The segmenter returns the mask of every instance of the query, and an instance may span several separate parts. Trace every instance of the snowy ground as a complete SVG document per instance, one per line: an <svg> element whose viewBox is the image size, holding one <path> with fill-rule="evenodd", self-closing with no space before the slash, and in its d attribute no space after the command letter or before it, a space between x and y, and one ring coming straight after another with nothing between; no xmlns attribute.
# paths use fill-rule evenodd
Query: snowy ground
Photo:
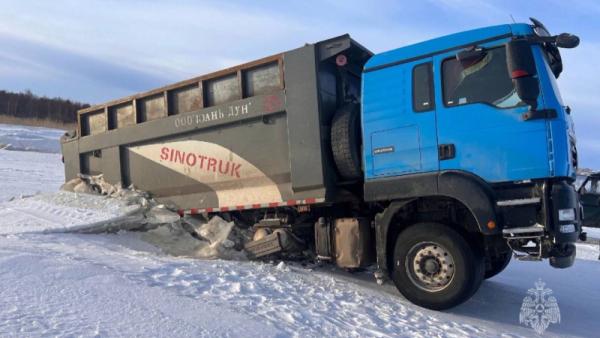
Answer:
<svg viewBox="0 0 600 338"><path fill-rule="evenodd" d="M87 222L115 217L125 207L105 199L91 204L89 197L65 193L54 194L63 179L60 155L0 150L0 260L0 336L155 336L312 337L335 336L345 337L396 336L425 337L490 337L535 336L534 330L519 325L519 312L523 298L538 279L542 279L557 297L562 316L560 324L551 325L543 336L594 336L599 329L600 295L597 280L600 275L597 245L578 245L578 258L573 268L562 270L553 269L546 263L512 262L504 273L484 282L480 290L469 302L446 312L434 312L417 307L405 300L391 285L377 286L368 274L350 274L328 267L307 268L294 264L273 264L216 260L208 261L172 256L144 240L142 233L122 232L117 234L89 235L54 232L75 228ZM32 198L18 198L39 191L45 192Z"/></svg>

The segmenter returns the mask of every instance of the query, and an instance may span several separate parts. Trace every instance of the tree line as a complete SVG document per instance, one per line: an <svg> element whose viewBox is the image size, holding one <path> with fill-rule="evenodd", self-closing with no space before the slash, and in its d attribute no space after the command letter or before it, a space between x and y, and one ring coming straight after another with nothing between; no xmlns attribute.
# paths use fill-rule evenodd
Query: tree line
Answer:
<svg viewBox="0 0 600 338"><path fill-rule="evenodd" d="M0 90L0 115L5 115L20 118L47 120L64 123L72 123L77 121L77 117L76 112L80 109L88 107L90 105L61 98L51 98L34 95L28 90L20 93L16 93Z"/></svg>

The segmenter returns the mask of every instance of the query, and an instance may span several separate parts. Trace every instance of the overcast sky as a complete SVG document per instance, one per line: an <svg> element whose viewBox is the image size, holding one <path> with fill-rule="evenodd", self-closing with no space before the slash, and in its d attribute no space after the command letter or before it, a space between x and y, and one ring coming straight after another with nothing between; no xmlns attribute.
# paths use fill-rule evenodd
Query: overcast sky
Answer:
<svg viewBox="0 0 600 338"><path fill-rule="evenodd" d="M0 88L15 91L30 90L36 94L68 98L93 104L128 95L300 46L307 42L313 42L346 33L376 53L454 32L490 25L512 22L511 15L518 22L527 22L530 15L544 22L552 33L569 32L579 35L582 41L579 48L562 52L565 69L559 80L563 98L573 111L583 166L600 169L600 123L598 97L600 93L600 1L484 1L470 0L413 1L185 1L80 1L56 0L50 1L0 0Z"/></svg>

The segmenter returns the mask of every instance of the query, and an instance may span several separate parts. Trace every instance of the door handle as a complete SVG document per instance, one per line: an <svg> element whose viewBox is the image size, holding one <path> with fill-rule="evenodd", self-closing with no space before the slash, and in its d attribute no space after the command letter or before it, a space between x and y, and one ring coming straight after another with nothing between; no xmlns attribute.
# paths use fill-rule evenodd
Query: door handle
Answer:
<svg viewBox="0 0 600 338"><path fill-rule="evenodd" d="M445 160L455 158L456 153L455 146L454 144L442 144L438 146L438 154L439 160Z"/></svg>

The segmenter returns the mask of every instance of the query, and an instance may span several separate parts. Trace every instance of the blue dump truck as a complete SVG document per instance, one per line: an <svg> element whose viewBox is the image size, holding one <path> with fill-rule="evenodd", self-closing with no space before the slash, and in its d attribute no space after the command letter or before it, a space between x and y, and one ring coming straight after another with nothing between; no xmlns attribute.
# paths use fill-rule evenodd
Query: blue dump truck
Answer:
<svg viewBox="0 0 600 338"><path fill-rule="evenodd" d="M483 280L503 271L513 255L521 260L548 260L551 266L564 269L574 264L576 239L586 237L581 231L582 213L574 182L578 158L570 108L563 104L556 81L563 69L559 48L576 48L580 39L570 34L551 35L540 22L532 19L532 24L506 24L457 33L375 55L347 35L340 36L227 69L78 111L79 128L61 138L67 181L80 174L103 175L107 181L148 191L155 199L179 210L185 222L219 216L251 231L252 235L242 247L252 259L309 257L350 269L373 266L378 282L390 279L410 302L432 309L445 309L464 302L474 294Z"/></svg>

